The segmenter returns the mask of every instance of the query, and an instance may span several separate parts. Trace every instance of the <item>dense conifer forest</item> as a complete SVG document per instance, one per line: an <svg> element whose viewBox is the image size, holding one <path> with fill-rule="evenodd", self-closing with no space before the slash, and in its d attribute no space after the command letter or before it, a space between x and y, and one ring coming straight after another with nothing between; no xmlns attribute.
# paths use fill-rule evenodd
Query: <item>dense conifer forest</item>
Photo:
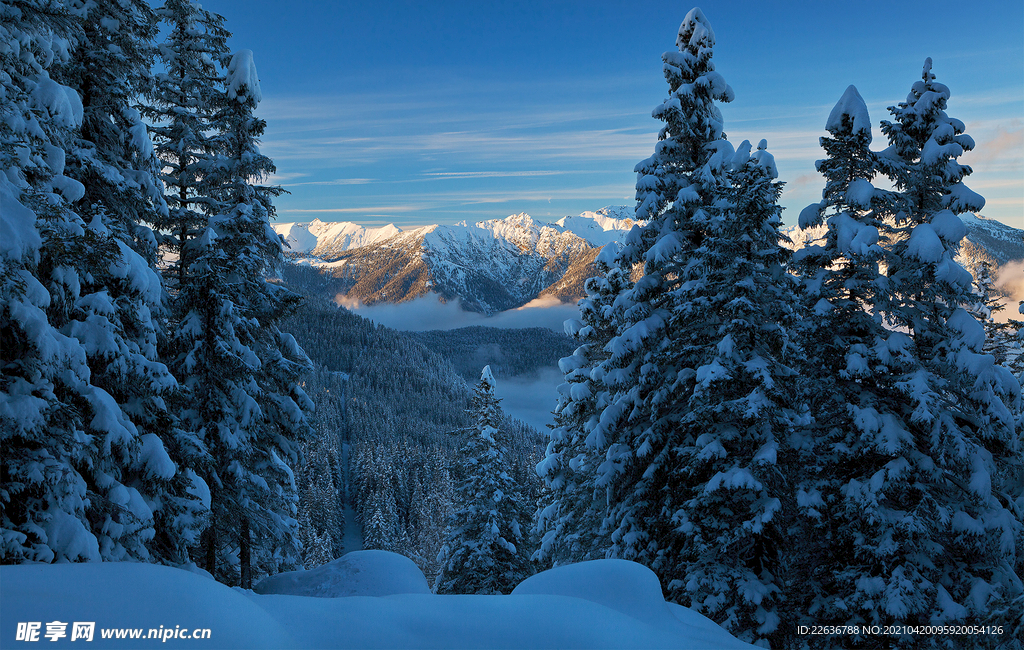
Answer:
<svg viewBox="0 0 1024 650"><path fill-rule="evenodd" d="M958 159L976 146L963 121L946 113L951 95L929 58L907 76L908 96L889 107L876 142L866 102L850 85L824 120L821 199L798 214L804 244L793 252L782 229L778 169L767 142L729 142L721 107L736 95L714 64L715 33L701 9L690 10L662 61L668 96L652 112L661 125L654 153L636 165L636 226L565 280L587 294L563 335L540 329L399 333L339 308L316 269L289 264L271 224L282 188L267 182L277 167L258 148L267 124L255 114L262 95L252 50L228 50L225 19L190 0L0 0L0 562L6 565L122 562L175 566L248 591L268 576L322 566L358 546L411 557L437 594L507 594L539 571L601 558L636 562L669 602L705 615L741 641L772 648L832 647L835 637L797 632L810 624L842 626L849 644L929 648L1024 646L1024 413L1021 320L999 323L990 263L1013 247L971 254L969 270L956 261L969 220L986 202L966 184L973 170ZM556 362L566 380L551 397L555 426L541 433L502 412L496 384ZM526 296L485 277L492 305L522 305Z"/></svg>

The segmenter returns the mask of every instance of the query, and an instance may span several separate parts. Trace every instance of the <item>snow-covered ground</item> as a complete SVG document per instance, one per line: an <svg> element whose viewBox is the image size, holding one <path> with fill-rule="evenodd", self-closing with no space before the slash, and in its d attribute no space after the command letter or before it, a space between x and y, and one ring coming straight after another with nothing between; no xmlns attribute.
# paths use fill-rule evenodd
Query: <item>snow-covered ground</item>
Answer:
<svg viewBox="0 0 1024 650"><path fill-rule="evenodd" d="M76 623L94 623L90 648L504 648L675 648L687 650L714 648L750 648L701 615L663 600L657 577L642 565L619 560L603 560L556 568L527 579L509 596L441 596L424 593L426 580L409 559L382 551L357 551L316 570L272 577L256 588L277 593L264 595L224 586L201 574L156 565L123 563L0 566L0 647L18 647L33 634L48 647L78 646L86 637L71 639L88 629ZM52 643L46 632L64 632Z"/></svg>

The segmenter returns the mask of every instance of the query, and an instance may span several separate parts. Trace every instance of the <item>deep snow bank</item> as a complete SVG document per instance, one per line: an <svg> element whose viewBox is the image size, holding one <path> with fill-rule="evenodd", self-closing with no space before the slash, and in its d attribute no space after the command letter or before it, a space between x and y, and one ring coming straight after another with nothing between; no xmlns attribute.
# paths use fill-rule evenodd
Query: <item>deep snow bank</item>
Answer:
<svg viewBox="0 0 1024 650"><path fill-rule="evenodd" d="M379 550L364 550L349 553L331 562L311 570L287 572L268 577L255 586L254 592L265 595L276 594L330 598L358 596L387 596L399 594L429 594L430 590L425 576L411 559L398 554Z"/></svg>
<svg viewBox="0 0 1024 650"><path fill-rule="evenodd" d="M226 587L200 575L166 567L125 563L0 566L0 647L18 647L18 623L40 623L38 638L48 647L80 647L84 640L70 641L73 622L95 622L95 634L89 648L581 648L748 648L707 619L687 609L664 603L656 577L647 569L631 562L604 560L558 568L527 579L511 596L439 596L421 593L393 593L419 587L423 574L408 560L378 551L362 553L329 569L308 571L279 582L274 589L326 593L343 591L340 576L357 576L361 585L349 591L367 593L383 583L393 596L314 597L291 595L262 595ZM151 630L158 631L210 629L210 639L146 638ZM139 629L141 639L102 638L104 629ZM67 623L66 636L52 643L45 636L48 622ZM331 587L316 587L316 574L337 582Z"/></svg>

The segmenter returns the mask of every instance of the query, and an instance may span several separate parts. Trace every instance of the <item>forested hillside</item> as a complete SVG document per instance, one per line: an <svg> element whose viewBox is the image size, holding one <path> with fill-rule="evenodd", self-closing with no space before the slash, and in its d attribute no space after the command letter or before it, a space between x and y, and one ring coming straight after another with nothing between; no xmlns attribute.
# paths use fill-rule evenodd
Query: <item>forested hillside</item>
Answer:
<svg viewBox="0 0 1024 650"><path fill-rule="evenodd" d="M320 407L333 414L338 409L338 443L349 445L352 480L347 497L354 507L363 529L365 548L391 550L413 558L432 582L438 571L437 556L449 531L447 527L457 505L454 490L467 478L465 460L461 453L474 420L470 409L470 387L448 359L428 349L413 336L385 328L352 313L319 296L308 296L303 306L284 325L311 357L316 369L307 381L307 389L334 381L337 387L328 396L323 389L311 394L332 399L329 404L319 401L314 426L323 420ZM515 479L532 505L539 492L539 481L534 470L543 450L543 437L528 425L504 416L498 428L508 450L506 471ZM284 276L298 282L318 280L301 267L286 267ZM338 541L343 521L335 515L331 538ZM478 377L483 364L467 374ZM330 440L330 426L320 428ZM336 397L339 390L344 392L343 400ZM338 459L342 448L335 447Z"/></svg>

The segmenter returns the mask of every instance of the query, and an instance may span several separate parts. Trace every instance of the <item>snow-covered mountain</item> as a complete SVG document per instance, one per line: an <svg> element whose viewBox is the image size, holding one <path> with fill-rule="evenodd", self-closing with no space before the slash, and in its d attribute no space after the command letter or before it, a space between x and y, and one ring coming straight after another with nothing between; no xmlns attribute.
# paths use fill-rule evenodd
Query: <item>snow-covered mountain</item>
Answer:
<svg viewBox="0 0 1024 650"><path fill-rule="evenodd" d="M613 241L621 241L634 224L630 207L614 206L563 218L553 223L539 222L524 212L501 219L451 225L435 225L404 231L392 225L371 229L352 223L282 223L274 226L299 257L298 261L318 268L328 280L329 290L345 300L367 304L404 302L433 291L446 301L459 299L466 309L491 313L519 307L538 297L553 297L569 303L583 297L585 280L595 274L593 263L600 248ZM968 233L958 261L972 271L982 259L996 267L1024 257L1024 231L981 216L963 215ZM823 227L802 231L794 227L784 229L797 249L823 234Z"/></svg>
<svg viewBox="0 0 1024 650"><path fill-rule="evenodd" d="M1009 226L999 221L968 213L960 216L967 227L966 240L975 248L983 250L998 265L1002 265L1011 260L1019 260L1024 259L1024 230ZM962 244L961 255L967 254L968 246Z"/></svg>
<svg viewBox="0 0 1024 650"><path fill-rule="evenodd" d="M322 257L333 255L351 249L369 245L392 237L402 231L392 224L376 228L369 228L350 222L323 222L318 219L307 223L287 223L273 224L274 230L283 237L292 252L307 253Z"/></svg>
<svg viewBox="0 0 1024 650"><path fill-rule="evenodd" d="M596 246L601 247L613 241L618 241L622 233L628 232L634 224L634 209L627 206L609 206L595 212L588 211L576 216L568 216L556 221L556 225L585 239Z"/></svg>
<svg viewBox="0 0 1024 650"><path fill-rule="evenodd" d="M633 225L628 207L610 207L549 223L540 222L523 213L496 220L450 225L433 225L404 232L392 225L370 229L350 223L327 224L323 222L275 224L275 230L284 236L294 252L309 254L300 261L317 266L330 279L331 289L348 300L369 304L384 302L402 302L432 292L447 300L459 299L467 309L489 313L520 307L553 286L557 289L549 294L572 300L582 295L582 279L593 274L590 267L598 249L611 241L621 239Z"/></svg>

